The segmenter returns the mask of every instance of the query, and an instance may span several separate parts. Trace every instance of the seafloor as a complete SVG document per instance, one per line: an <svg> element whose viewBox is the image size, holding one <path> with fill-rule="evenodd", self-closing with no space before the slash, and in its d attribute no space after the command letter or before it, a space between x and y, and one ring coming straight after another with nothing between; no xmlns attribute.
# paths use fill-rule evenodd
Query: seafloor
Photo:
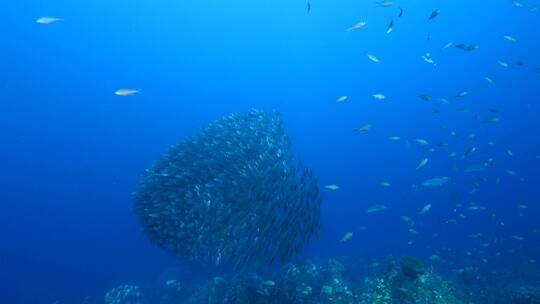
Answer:
<svg viewBox="0 0 540 304"><path fill-rule="evenodd" d="M210 277L206 280L196 282L185 278L174 278L174 274L169 274L157 287L145 288L133 285L120 285L107 292L104 299L87 299L87 303L128 304L163 304L184 303L188 304L243 303L354 303L362 304L373 303L425 303L438 304L461 303L520 304L540 303L540 281L535 281L530 278L491 273L478 267L467 267L438 272L432 266L413 257L403 256L398 258L390 258L382 262L362 263L349 262L346 268L342 262L334 260L293 263L271 270L252 272L247 271Z"/></svg>

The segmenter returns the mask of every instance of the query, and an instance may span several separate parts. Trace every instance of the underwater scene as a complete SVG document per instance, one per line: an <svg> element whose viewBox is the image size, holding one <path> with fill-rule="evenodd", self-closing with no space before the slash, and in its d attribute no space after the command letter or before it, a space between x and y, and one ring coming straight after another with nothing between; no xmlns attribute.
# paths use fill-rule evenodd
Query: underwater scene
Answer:
<svg viewBox="0 0 540 304"><path fill-rule="evenodd" d="M318 304L480 304L540 304L540 0L449 1L443 0L19 0L1 2L0 43L0 303L13 304Z"/></svg>

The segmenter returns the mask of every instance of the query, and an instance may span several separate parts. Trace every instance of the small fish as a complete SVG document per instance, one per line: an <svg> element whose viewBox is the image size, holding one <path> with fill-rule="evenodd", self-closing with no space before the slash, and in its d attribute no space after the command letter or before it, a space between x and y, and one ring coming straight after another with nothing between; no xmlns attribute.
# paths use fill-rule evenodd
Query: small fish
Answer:
<svg viewBox="0 0 540 304"><path fill-rule="evenodd" d="M468 95L469 93L466 91L461 91L463 92L459 92L458 95L457 93L455 97L458 98L464 97Z"/></svg>
<svg viewBox="0 0 540 304"><path fill-rule="evenodd" d="M449 157L453 157L457 156L457 152L451 152L450 154L449 152Z"/></svg>
<svg viewBox="0 0 540 304"><path fill-rule="evenodd" d="M360 21L358 22L352 26L347 29L347 31L356 31L364 28L367 24L365 21Z"/></svg>
<svg viewBox="0 0 540 304"><path fill-rule="evenodd" d="M426 53L425 55L421 56L421 57L425 62L430 64L434 66L435 67L437 66L434 62L430 53Z"/></svg>
<svg viewBox="0 0 540 304"><path fill-rule="evenodd" d="M538 12L540 10L540 6L538 5L533 5L530 10L532 12Z"/></svg>
<svg viewBox="0 0 540 304"><path fill-rule="evenodd" d="M511 42L517 42L516 38L512 36L508 35L504 35L503 38Z"/></svg>
<svg viewBox="0 0 540 304"><path fill-rule="evenodd" d="M339 186L334 184L329 184L331 185L326 185L325 188L333 191L341 189L340 188Z"/></svg>
<svg viewBox="0 0 540 304"><path fill-rule="evenodd" d="M418 231L414 230L416 229L411 228L407 230L409 231L409 232L414 234L418 234Z"/></svg>
<svg viewBox="0 0 540 304"><path fill-rule="evenodd" d="M378 1L378 5L381 7L383 7L387 8L393 6L393 2L387 0L383 0L379 2Z"/></svg>
<svg viewBox="0 0 540 304"><path fill-rule="evenodd" d="M381 101L386 99L386 96L384 94L380 93L376 93L371 95L373 96L372 97L377 100Z"/></svg>
<svg viewBox="0 0 540 304"><path fill-rule="evenodd" d="M509 64L503 61L499 60L497 61L500 66L504 68L506 68L510 65Z"/></svg>
<svg viewBox="0 0 540 304"><path fill-rule="evenodd" d="M467 156L473 153L477 150L476 147L472 147L468 148L464 153L464 156Z"/></svg>
<svg viewBox="0 0 540 304"><path fill-rule="evenodd" d="M453 42L449 42L443 46L442 49L447 49L453 46L454 44Z"/></svg>
<svg viewBox="0 0 540 304"><path fill-rule="evenodd" d="M419 214L421 215L425 214L431 210L432 205L428 203L429 204L427 204L420 210Z"/></svg>
<svg viewBox="0 0 540 304"><path fill-rule="evenodd" d="M475 44L466 45L466 44L461 43L456 45L455 46L455 47L464 51L473 51L479 48L479 46Z"/></svg>
<svg viewBox="0 0 540 304"><path fill-rule="evenodd" d="M37 19L36 18L36 23L44 25L49 25L57 23L63 21L63 19L61 18L53 17L47 16L49 17L41 17Z"/></svg>
<svg viewBox="0 0 540 304"><path fill-rule="evenodd" d="M509 156L513 156L515 154L509 149L506 150L506 151Z"/></svg>
<svg viewBox="0 0 540 304"><path fill-rule="evenodd" d="M433 11L430 15L427 21L429 22L430 21L434 19L435 19L438 15L439 17L440 11L441 10L437 9Z"/></svg>
<svg viewBox="0 0 540 304"><path fill-rule="evenodd" d="M499 122L500 118L499 120L499 117L490 117L485 119L481 122L486 123L495 123Z"/></svg>
<svg viewBox="0 0 540 304"><path fill-rule="evenodd" d="M344 234L341 239L340 242L344 242L347 241L352 238L353 234L353 232L348 232Z"/></svg>
<svg viewBox="0 0 540 304"><path fill-rule="evenodd" d="M422 183L422 186L441 186L447 183L450 179L449 177L439 177L435 178L429 179Z"/></svg>
<svg viewBox="0 0 540 304"><path fill-rule="evenodd" d="M369 131L372 127L372 125L370 124L366 124L361 127L355 130L359 133L365 133Z"/></svg>
<svg viewBox="0 0 540 304"><path fill-rule="evenodd" d="M392 136L388 138L390 139L388 140L397 141L398 141L402 138L398 136Z"/></svg>
<svg viewBox="0 0 540 304"><path fill-rule="evenodd" d="M390 34L393 30L393 27L394 23L393 19L392 19L389 24L386 31L386 34Z"/></svg>
<svg viewBox="0 0 540 304"><path fill-rule="evenodd" d="M419 97L422 101L429 101L433 98L429 95L425 94L420 94Z"/></svg>
<svg viewBox="0 0 540 304"><path fill-rule="evenodd" d="M427 141L424 139L419 138L415 140L418 144L423 145L427 145L429 144L428 141Z"/></svg>
<svg viewBox="0 0 540 304"><path fill-rule="evenodd" d="M387 209L388 207L384 205L380 204L379 204L372 206L368 208L366 212L369 213L379 212Z"/></svg>
<svg viewBox="0 0 540 304"><path fill-rule="evenodd" d="M517 172L513 170L509 170L505 171L510 175L513 176L517 176Z"/></svg>
<svg viewBox="0 0 540 304"><path fill-rule="evenodd" d="M514 0L512 3L512 5L516 8L522 8L524 7L523 3L519 2L521 1Z"/></svg>
<svg viewBox="0 0 540 304"><path fill-rule="evenodd" d="M115 94L115 95L124 97L131 96L136 95L134 94L139 94L141 91L142 90L126 88L121 88L114 92Z"/></svg>
<svg viewBox="0 0 540 304"><path fill-rule="evenodd" d="M399 11L398 18L401 18L402 17L404 12L403 8L399 7Z"/></svg>
<svg viewBox="0 0 540 304"><path fill-rule="evenodd" d="M487 76L483 78L488 82L488 83L493 84L496 82L491 78Z"/></svg>
<svg viewBox="0 0 540 304"><path fill-rule="evenodd" d="M521 67L525 65L525 62L521 60L517 60L519 61L516 61L516 65L520 66Z"/></svg>
<svg viewBox="0 0 540 304"><path fill-rule="evenodd" d="M428 162L428 158L425 158L421 160L416 168L416 170L417 170L425 166Z"/></svg>
<svg viewBox="0 0 540 304"><path fill-rule="evenodd" d="M369 54L367 54L368 59L372 61L372 62L379 63L380 61L381 60L377 57L373 55Z"/></svg>
<svg viewBox="0 0 540 304"><path fill-rule="evenodd" d="M341 96L336 99L336 103L341 103L345 102L348 98L348 96Z"/></svg>
<svg viewBox="0 0 540 304"><path fill-rule="evenodd" d="M307 1L307 13L309 14L311 10L312 6L310 1Z"/></svg>
<svg viewBox="0 0 540 304"><path fill-rule="evenodd" d="M406 222L412 222L412 218L408 216L400 216L401 219Z"/></svg>
<svg viewBox="0 0 540 304"><path fill-rule="evenodd" d="M383 182L380 183L381 186L385 187L389 187L392 185L388 182L383 181Z"/></svg>
<svg viewBox="0 0 540 304"><path fill-rule="evenodd" d="M525 240L525 238L519 235L513 235L512 238L514 238L516 240L521 241Z"/></svg>

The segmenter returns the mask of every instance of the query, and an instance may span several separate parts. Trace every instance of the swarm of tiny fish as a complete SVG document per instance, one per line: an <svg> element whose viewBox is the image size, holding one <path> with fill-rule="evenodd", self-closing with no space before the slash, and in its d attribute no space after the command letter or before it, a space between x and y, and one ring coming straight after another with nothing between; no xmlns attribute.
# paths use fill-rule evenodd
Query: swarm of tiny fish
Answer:
<svg viewBox="0 0 540 304"><path fill-rule="evenodd" d="M322 200L316 179L308 169L291 155L289 138L284 132L281 118L277 112L268 113L253 109L248 115L230 115L214 122L195 135L172 147L142 174L140 184L134 194L135 210L147 236L158 246L180 258L218 264L226 261L238 268L249 266L258 267L288 260L302 250L304 246L320 229L320 207Z"/></svg>

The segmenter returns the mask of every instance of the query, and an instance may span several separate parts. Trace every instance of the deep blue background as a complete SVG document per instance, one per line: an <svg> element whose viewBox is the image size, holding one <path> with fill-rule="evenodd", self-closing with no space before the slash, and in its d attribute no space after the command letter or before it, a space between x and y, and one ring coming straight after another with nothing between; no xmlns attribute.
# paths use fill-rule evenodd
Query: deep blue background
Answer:
<svg viewBox="0 0 540 304"><path fill-rule="evenodd" d="M492 255L499 250L507 261L538 259L539 180L538 93L540 61L538 35L540 13L512 7L511 1L397 1L404 9L404 17L397 19L397 8L380 8L372 1L312 1L313 11L307 16L305 0L225 1L104 1L4 1L0 6L0 157L0 292L5 303L43 303L79 301L86 295L97 297L120 283L146 284L157 280L168 267L185 267L156 248L143 236L131 208L131 191L135 188L138 173L151 165L154 158L175 143L219 117L235 112L245 113L251 108L278 109L283 115L297 155L314 170L322 185L338 183L340 191L326 191L323 211L324 227L320 239L308 248L306 256L367 259L410 253L423 258L449 249L453 252L471 251L476 258L485 257L496 267ZM469 214L456 225L445 225L440 221L451 216L456 203L479 202L489 209ZM412 191L411 185L436 176L451 176L451 183L440 188ZM492 157L495 165L484 173L464 174L463 168ZM481 48L472 52L441 48L448 42L478 44ZM47 27L34 23L36 18L49 15L63 17L65 21ZM112 93L121 86L142 89L142 93L126 99ZM482 231L485 241L498 245L483 249L465 236ZM418 235L411 235L406 224L398 218L404 213L416 218ZM500 124L483 124L479 120L492 116L487 108L499 109ZM471 182L480 175L488 179L475 194L469 194ZM365 214L368 206L385 203L391 208L379 214ZM344 30L360 20L368 21L366 28L352 33ZM436 151L426 152L413 141L424 137ZM429 51L438 65L435 69L419 58ZM419 217L418 212L428 201L434 205L430 214ZM353 131L368 122L374 127L365 135ZM347 230L356 233L348 243L338 243ZM430 158L427 167L417 171L415 167L424 156ZM441 15L428 24L427 18L434 9L441 9ZM388 96L385 102L375 101L370 95L381 92ZM479 151L462 160L463 152L474 145ZM367 52L382 59L379 64L367 60ZM517 37L517 44L502 39L505 33ZM421 102L418 94L433 95L431 102ZM392 34L384 34L391 18L395 24ZM334 102L341 94L350 96L342 105ZM453 98L459 91L468 91L470 95L460 99ZM501 68L496 60L508 61L511 67ZM524 235L525 242L514 241L511 235ZM395 143L387 139L396 134L404 139ZM484 81L484 75L496 79L494 86ZM442 106L436 99L445 97L451 104ZM391 182L390 189L379 186L381 181ZM445 148L434 147L440 141L450 144ZM516 170L518 177L509 176L505 170ZM449 134L453 130L461 134L457 140ZM517 208L521 202L529 206L525 211ZM522 68L514 64L518 59L526 63ZM456 158L447 157L451 151L459 152ZM469 114L458 111L468 106ZM477 140L466 139L473 132Z"/></svg>

